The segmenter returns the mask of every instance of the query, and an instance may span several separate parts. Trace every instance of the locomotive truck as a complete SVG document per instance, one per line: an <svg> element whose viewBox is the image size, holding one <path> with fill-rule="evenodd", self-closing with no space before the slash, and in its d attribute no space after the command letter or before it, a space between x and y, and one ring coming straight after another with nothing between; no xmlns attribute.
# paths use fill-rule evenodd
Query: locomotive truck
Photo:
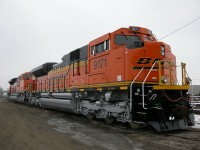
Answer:
<svg viewBox="0 0 200 150"><path fill-rule="evenodd" d="M181 63L182 83L179 83L177 79L177 71L176 58L169 45L156 39L151 30L141 27L131 26L128 28L121 28L113 32L104 35L91 41L85 46L78 48L63 56L60 63L50 62L45 63L33 69L29 72L24 73L17 78L14 78L9 81L10 85L9 94L8 98L11 100L47 108L79 114L82 114L90 119L97 118L104 119L106 123L111 123L115 120L121 122L128 123L132 126L137 125L147 125L152 127L158 131L164 131L180 129L184 129L190 126L194 125L194 116L188 93L189 86L191 81L186 72L186 63Z"/></svg>

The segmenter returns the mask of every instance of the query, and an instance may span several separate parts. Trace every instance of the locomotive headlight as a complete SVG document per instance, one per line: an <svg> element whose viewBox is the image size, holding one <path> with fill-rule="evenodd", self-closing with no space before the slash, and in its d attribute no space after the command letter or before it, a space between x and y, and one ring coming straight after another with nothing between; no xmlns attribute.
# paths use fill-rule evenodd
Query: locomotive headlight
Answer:
<svg viewBox="0 0 200 150"><path fill-rule="evenodd" d="M162 83L166 83L167 82L167 78L164 76L162 76L161 79Z"/></svg>
<svg viewBox="0 0 200 150"><path fill-rule="evenodd" d="M160 48L162 57L163 56L165 56L165 46L161 45Z"/></svg>

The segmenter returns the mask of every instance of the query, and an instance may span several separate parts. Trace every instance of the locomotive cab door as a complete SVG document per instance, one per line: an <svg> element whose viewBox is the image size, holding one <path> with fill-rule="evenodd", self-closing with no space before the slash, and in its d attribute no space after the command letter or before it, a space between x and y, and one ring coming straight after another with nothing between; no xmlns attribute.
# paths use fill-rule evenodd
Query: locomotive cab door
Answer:
<svg viewBox="0 0 200 150"><path fill-rule="evenodd" d="M89 64L88 81L90 85L93 84L99 84L95 86L98 87L102 87L102 85L98 85L102 83L105 85L103 86L108 86L110 81L109 73L110 69L110 55L109 44L109 40L106 40L104 41L94 45L90 46L90 51Z"/></svg>

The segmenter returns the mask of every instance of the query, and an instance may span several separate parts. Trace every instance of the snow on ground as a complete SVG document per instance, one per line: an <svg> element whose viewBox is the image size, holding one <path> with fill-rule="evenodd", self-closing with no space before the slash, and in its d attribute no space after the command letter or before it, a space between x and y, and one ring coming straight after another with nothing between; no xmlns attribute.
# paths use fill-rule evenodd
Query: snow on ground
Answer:
<svg viewBox="0 0 200 150"><path fill-rule="evenodd" d="M194 115L195 119L195 126L192 127L194 128L199 128L200 130L200 115Z"/></svg>

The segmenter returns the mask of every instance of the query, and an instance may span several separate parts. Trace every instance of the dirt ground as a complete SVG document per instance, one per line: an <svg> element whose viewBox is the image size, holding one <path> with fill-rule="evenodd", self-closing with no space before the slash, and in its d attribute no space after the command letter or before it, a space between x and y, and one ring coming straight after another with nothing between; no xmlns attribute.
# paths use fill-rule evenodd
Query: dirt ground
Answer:
<svg viewBox="0 0 200 150"><path fill-rule="evenodd" d="M200 150L200 130L196 129L191 129L173 132L164 133L160 133L150 130L133 130L125 125L118 124L113 126L107 125L104 122L97 120L90 121L83 117L65 113L48 110L19 104L7 101L5 98L0 98L0 149L3 150L132 150L152 150L159 149L166 150L170 149L181 150Z"/></svg>

